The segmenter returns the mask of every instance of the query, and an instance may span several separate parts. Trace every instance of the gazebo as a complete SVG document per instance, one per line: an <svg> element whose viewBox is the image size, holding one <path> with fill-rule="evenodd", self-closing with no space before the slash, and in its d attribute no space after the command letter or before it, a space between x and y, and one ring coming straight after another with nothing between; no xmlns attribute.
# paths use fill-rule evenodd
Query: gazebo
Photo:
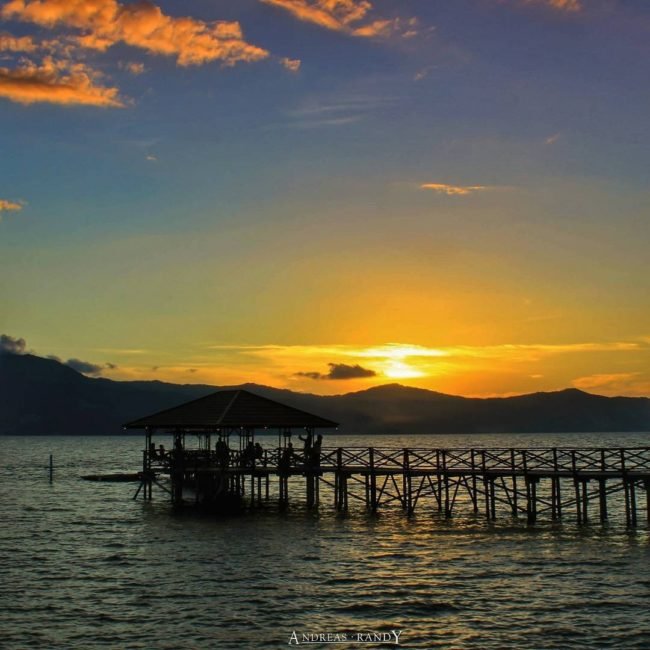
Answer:
<svg viewBox="0 0 650 650"><path fill-rule="evenodd" d="M146 438L143 460L142 482L137 495L144 486L144 499L151 499L152 487L158 473L170 473L172 485L172 500L176 503L182 502L183 485L189 482L195 483L196 497L210 500L221 491L222 479L225 474L239 492L245 474L262 481L256 470L256 458L260 459L265 469L280 466L282 456L292 456L291 435L297 429L305 433L308 440L313 440L315 428L337 428L337 423L247 391L243 389L218 391L198 399L153 414L125 424L124 429L144 429ZM278 431L278 452L269 456L259 445L254 445L255 431ZM152 438L154 432L161 430L174 435L174 448L171 452L156 451ZM187 434L195 434L199 439L198 449L186 449L185 439ZM239 452L230 449L229 440L232 434L239 435ZM216 448L212 450L212 436L218 436ZM312 476L310 482L312 492L315 480ZM266 471L267 491L268 493L268 471Z"/></svg>
<svg viewBox="0 0 650 650"><path fill-rule="evenodd" d="M332 421L283 404L242 389L218 391L172 408L167 409L125 424L124 429L144 429L147 436L147 449L151 441L151 436L154 431L162 429L175 435L175 441L179 440L184 447L186 433L196 434L200 441L199 447L210 448L212 434L226 440L233 434L239 434L240 450L253 441L256 430L278 430L278 447L284 447L292 434L292 430L299 429L312 433L317 428L335 428L339 425Z"/></svg>

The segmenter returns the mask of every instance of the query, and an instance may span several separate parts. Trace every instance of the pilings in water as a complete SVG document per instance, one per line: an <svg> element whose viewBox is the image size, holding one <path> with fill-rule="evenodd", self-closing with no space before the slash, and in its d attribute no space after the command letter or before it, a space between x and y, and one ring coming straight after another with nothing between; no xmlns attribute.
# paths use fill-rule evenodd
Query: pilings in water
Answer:
<svg viewBox="0 0 650 650"><path fill-rule="evenodd" d="M639 526L639 494L645 494L643 523L650 525L650 447L621 449L505 448L439 449L323 448L319 458L305 461L298 455L288 464L281 461L283 450L267 450L262 460L249 463L233 451L227 465L220 464L209 450L173 450L162 460L144 450L141 490L146 500L151 500L153 484L163 486L158 479L162 475L169 475L171 501L176 504L187 502L189 490L195 503L213 502L223 495L238 495L251 507L261 507L273 498L283 507L288 506L290 497L312 509L321 506L321 490L332 488L334 510L345 514L352 500L362 503L368 512L373 513L397 504L408 517L428 508L446 518L452 518L459 508L467 508L491 521L504 516L524 517L531 525L544 518L559 522L570 513L581 526L595 521L606 522L623 516L627 527Z"/></svg>

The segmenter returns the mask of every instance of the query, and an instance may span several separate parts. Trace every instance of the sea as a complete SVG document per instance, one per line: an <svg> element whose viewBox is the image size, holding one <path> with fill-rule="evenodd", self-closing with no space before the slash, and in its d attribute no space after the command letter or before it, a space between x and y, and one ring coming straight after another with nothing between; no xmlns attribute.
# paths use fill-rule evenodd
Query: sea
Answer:
<svg viewBox="0 0 650 650"><path fill-rule="evenodd" d="M143 441L141 437L42 437L0 437L0 647L7 650L40 649L224 649L312 647L317 648L433 648L486 650L650 648L650 532L641 509L639 527L630 530L614 514L609 525L596 521L580 526L569 517L560 523L542 520L533 525L504 515L493 522L462 508L448 521L433 508L418 507L415 517L407 518L400 508L386 508L374 516L352 503L347 516L334 511L332 494L322 487L319 510L307 510L298 498L283 512L272 504L261 510L226 516L171 509L167 494L155 487L152 502L132 499L138 484L84 481L81 475L137 471L141 464ZM328 436L326 446L455 448L560 446L564 447L649 446L650 434L596 434L530 435L507 434L462 436ZM277 445L277 438L259 438L265 448ZM49 480L48 461L53 455L53 481Z"/></svg>

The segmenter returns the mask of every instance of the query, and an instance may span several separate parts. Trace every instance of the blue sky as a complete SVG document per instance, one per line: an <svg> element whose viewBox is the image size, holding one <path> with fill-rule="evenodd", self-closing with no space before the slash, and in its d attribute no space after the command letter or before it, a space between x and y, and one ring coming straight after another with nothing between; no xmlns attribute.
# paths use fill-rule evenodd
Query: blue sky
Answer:
<svg viewBox="0 0 650 650"><path fill-rule="evenodd" d="M38 353L89 360L113 379L148 378L219 383L253 380L317 392L340 392L393 380L464 394L502 394L576 386L604 393L648 394L648 199L650 7L639 0L473 0L441 1L269 0L118 3L114 1L11 0L0 3L0 238L2 265L0 331L23 339ZM361 359L376 375L322 382L303 375Z"/></svg>

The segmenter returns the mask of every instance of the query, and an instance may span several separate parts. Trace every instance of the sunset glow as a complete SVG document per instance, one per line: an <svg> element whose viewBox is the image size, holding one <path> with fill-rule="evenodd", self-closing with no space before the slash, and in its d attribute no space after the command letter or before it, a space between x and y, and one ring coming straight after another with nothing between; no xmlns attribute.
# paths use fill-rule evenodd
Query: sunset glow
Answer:
<svg viewBox="0 0 650 650"><path fill-rule="evenodd" d="M393 382L461 395L504 395L576 387L601 394L650 394L650 277L648 273L650 133L643 107L649 105L648 4L640 0L618 3L571 0L462 0L446 3L340 0L247 0L234 2L0 0L0 114L3 125L0 176L1 334L26 340L25 351L87 362L97 377L227 385L252 382L323 394L350 392Z"/></svg>

